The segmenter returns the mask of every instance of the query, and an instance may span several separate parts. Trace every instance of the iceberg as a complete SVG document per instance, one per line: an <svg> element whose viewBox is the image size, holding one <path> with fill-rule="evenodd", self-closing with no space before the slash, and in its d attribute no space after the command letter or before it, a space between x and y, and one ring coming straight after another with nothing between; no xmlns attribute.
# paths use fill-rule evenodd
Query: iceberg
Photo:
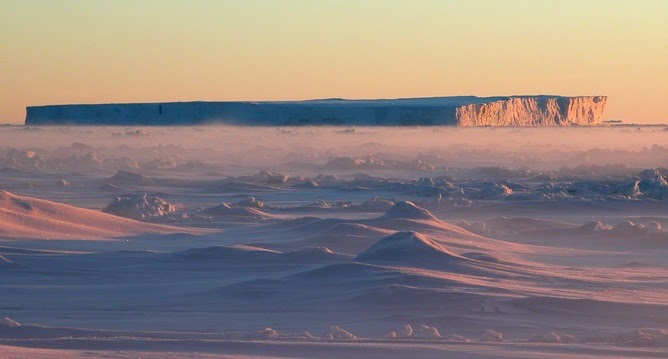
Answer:
<svg viewBox="0 0 668 359"><path fill-rule="evenodd" d="M304 126L308 125L359 126L587 126L599 124L607 100L606 96L589 96L571 97L541 95L535 96L485 97L466 96L418 98L361 100L332 99L297 101L249 102L184 102L105 104L84 104L29 106L26 110L26 125L187 125L218 124L272 126Z"/></svg>

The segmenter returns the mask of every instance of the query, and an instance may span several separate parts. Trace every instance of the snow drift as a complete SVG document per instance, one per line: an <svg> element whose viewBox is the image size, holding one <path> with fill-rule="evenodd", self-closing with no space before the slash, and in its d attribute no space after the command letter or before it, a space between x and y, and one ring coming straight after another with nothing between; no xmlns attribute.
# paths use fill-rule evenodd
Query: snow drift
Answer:
<svg viewBox="0 0 668 359"><path fill-rule="evenodd" d="M183 232L201 232L195 230L144 223L99 212L40 199L15 195L5 191L0 191L0 238L39 238L62 239L91 239L112 238L143 234L156 233L162 234Z"/></svg>

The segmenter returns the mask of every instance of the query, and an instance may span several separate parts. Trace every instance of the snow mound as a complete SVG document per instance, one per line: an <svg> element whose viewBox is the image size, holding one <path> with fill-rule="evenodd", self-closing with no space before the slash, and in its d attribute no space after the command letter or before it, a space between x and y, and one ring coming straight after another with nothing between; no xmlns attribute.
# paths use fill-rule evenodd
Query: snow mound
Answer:
<svg viewBox="0 0 668 359"><path fill-rule="evenodd" d="M619 236L623 237L630 236L638 237L642 237L648 234L649 230L642 224L637 224L631 221L626 221L616 224L611 230L611 234L615 236Z"/></svg>
<svg viewBox="0 0 668 359"><path fill-rule="evenodd" d="M242 182L253 183L276 184L282 184L288 181L290 178L289 176L279 172L265 171L261 171L258 173L253 175L247 176L242 176L234 178L228 178L228 180L233 180Z"/></svg>
<svg viewBox="0 0 668 359"><path fill-rule="evenodd" d="M157 196L153 196L145 194L134 196L117 197L104 208L103 212L123 217L139 220L145 220L156 219L168 215L176 210L173 205Z"/></svg>
<svg viewBox="0 0 668 359"><path fill-rule="evenodd" d="M646 227L648 230L649 231L654 233L656 232L660 232L663 230L662 227L661 223L654 221L650 221L652 222L647 223Z"/></svg>
<svg viewBox="0 0 668 359"><path fill-rule="evenodd" d="M579 341L585 343L612 343L616 345L620 345L640 347L668 347L668 330L652 328L642 328L631 331L614 335L606 336L597 336L585 338Z"/></svg>
<svg viewBox="0 0 668 359"><path fill-rule="evenodd" d="M542 336L538 335L530 338L529 342L542 343L551 343L555 344L568 343L573 343L577 342L577 338L574 336L566 334L559 334L554 332L550 332Z"/></svg>
<svg viewBox="0 0 668 359"><path fill-rule="evenodd" d="M322 337L323 339L330 340L353 340L358 338L350 332L343 329L338 326L331 326L328 330Z"/></svg>
<svg viewBox="0 0 668 359"><path fill-rule="evenodd" d="M589 221L576 229L577 232L585 234L590 233L596 233L604 231L612 229L611 228L611 227L604 224L600 221Z"/></svg>
<svg viewBox="0 0 668 359"><path fill-rule="evenodd" d="M279 184L287 182L289 178L289 176L281 173L275 172L268 172L262 171L259 175L262 180L263 181L269 184Z"/></svg>
<svg viewBox="0 0 668 359"><path fill-rule="evenodd" d="M267 328L262 329L246 337L246 339L251 340L275 340L279 338L279 333L275 330L271 328L267 327Z"/></svg>
<svg viewBox="0 0 668 359"><path fill-rule="evenodd" d="M658 329L645 328L618 335L611 339L615 343L635 346L668 347L668 330Z"/></svg>
<svg viewBox="0 0 668 359"><path fill-rule="evenodd" d="M612 194L616 194L624 197L631 198L636 198L642 196L642 192L639 186L640 181L632 181L634 182L625 183L620 185L613 190Z"/></svg>
<svg viewBox="0 0 668 359"><path fill-rule="evenodd" d="M388 333L383 337L386 339L396 339L398 338L398 334L396 332L392 331Z"/></svg>
<svg viewBox="0 0 668 359"><path fill-rule="evenodd" d="M480 186L480 190L477 194L477 199L496 199L506 197L513 194L513 190L504 184L492 182L493 183L482 183Z"/></svg>
<svg viewBox="0 0 668 359"><path fill-rule="evenodd" d="M119 170L114 176L107 178L106 182L114 185L135 186L146 186L154 184L153 180L139 173L123 170Z"/></svg>
<svg viewBox="0 0 668 359"><path fill-rule="evenodd" d="M371 156L370 156L365 159L361 158L339 157L331 158L328 162L323 165L323 169L328 170L340 170L363 169L377 169L385 167L385 163L381 160Z"/></svg>
<svg viewBox="0 0 668 359"><path fill-rule="evenodd" d="M291 276L301 281L309 281L317 283L319 285L325 281L339 281L343 278L351 278L346 280L353 282L375 276L381 273L387 273L387 269L377 266L368 264L354 262L342 263L332 264L298 273Z"/></svg>
<svg viewBox="0 0 668 359"><path fill-rule="evenodd" d="M1 321L0 322L0 327L20 327L21 325L21 324L11 319L11 318L6 317Z"/></svg>
<svg viewBox="0 0 668 359"><path fill-rule="evenodd" d="M403 201L397 203L388 210L380 219L403 219L420 220L441 221L427 210L417 206L413 202L407 201Z"/></svg>
<svg viewBox="0 0 668 359"><path fill-rule="evenodd" d="M410 337L413 333L413 329L411 325L407 324L397 331L397 334L401 337Z"/></svg>
<svg viewBox="0 0 668 359"><path fill-rule="evenodd" d="M585 343L610 343L621 346L646 347L660 347L664 348L668 347L668 330L664 329L648 328L642 328L631 331L614 335L609 335L588 337L581 340L578 342Z"/></svg>
<svg viewBox="0 0 668 359"><path fill-rule="evenodd" d="M416 232L409 231L407 232L399 232L381 239L375 244L368 249L357 256L354 261L372 263L384 263L414 265L420 267L424 265L462 263L468 259L452 253L439 244Z"/></svg>
<svg viewBox="0 0 668 359"><path fill-rule="evenodd" d="M464 193L463 189L455 186L442 178L433 179L428 177L424 177L415 182L408 185L407 189L412 192L422 196L430 197L435 196L440 198L445 197L453 197L462 196Z"/></svg>
<svg viewBox="0 0 668 359"><path fill-rule="evenodd" d="M62 239L91 239L114 238L143 234L156 233L202 233L206 231L149 224L115 216L97 211L75 207L64 204L34 198L15 195L4 191L0 191L0 236L7 238Z"/></svg>
<svg viewBox="0 0 668 359"><path fill-rule="evenodd" d="M398 160L382 159L372 156L368 156L364 158L358 157L334 157L329 159L328 162L323 165L322 169L327 170L368 170L383 169L406 170L419 170L432 171L434 170L434 166L419 159L407 161Z"/></svg>
<svg viewBox="0 0 668 359"><path fill-rule="evenodd" d="M229 206L233 207L237 207L256 208L262 208L264 207L264 203L260 201L256 200L257 199L253 197L248 197L247 199L237 202L233 203Z"/></svg>
<svg viewBox="0 0 668 359"><path fill-rule="evenodd" d="M384 199L377 197L373 198L375 199L367 200L353 207L354 208L361 211L378 212L386 212L395 205L394 201L388 199Z"/></svg>
<svg viewBox="0 0 668 359"><path fill-rule="evenodd" d="M297 335L296 339L301 340L310 340L314 339L314 336L309 332L304 332L302 333Z"/></svg>
<svg viewBox="0 0 668 359"><path fill-rule="evenodd" d="M428 326L426 325L422 325L416 330L414 330L411 336L412 338L427 339L436 339L441 338L441 336L437 328Z"/></svg>
<svg viewBox="0 0 668 359"><path fill-rule="evenodd" d="M320 230L317 234L292 242L285 242L294 245L313 247L327 247L335 252L353 255L356 255L369 248L381 238L394 233L392 231L356 223L340 222L329 226L321 226L325 229Z"/></svg>
<svg viewBox="0 0 668 359"><path fill-rule="evenodd" d="M319 200L305 207L310 208L329 209L334 207L326 201L324 200Z"/></svg>
<svg viewBox="0 0 668 359"><path fill-rule="evenodd" d="M502 333L494 331L495 330L487 330L482 336L479 341L488 342L503 342Z"/></svg>
<svg viewBox="0 0 668 359"><path fill-rule="evenodd" d="M469 342L470 340L470 339L461 335L457 334L453 334L449 335L444 338L446 341L461 342Z"/></svg>
<svg viewBox="0 0 668 359"><path fill-rule="evenodd" d="M413 334L413 329L411 325L407 324L398 330L389 332L389 333L385 335L385 338L390 339L397 339L410 338Z"/></svg>
<svg viewBox="0 0 668 359"><path fill-rule="evenodd" d="M426 325L420 325L415 331L411 325L406 324L400 329L396 331L392 331L387 334L384 338L391 339L405 339L409 338L420 339L440 339L441 336L437 328Z"/></svg>
<svg viewBox="0 0 668 359"><path fill-rule="evenodd" d="M339 222L329 226L319 234L327 234L336 235L340 237L345 237L350 236L361 237L383 235L387 235L393 233L390 231L375 227L358 223L344 222Z"/></svg>
<svg viewBox="0 0 668 359"><path fill-rule="evenodd" d="M314 180L305 180L304 182L298 183L294 185L295 188L306 189L314 189L319 187L320 186L319 183Z"/></svg>

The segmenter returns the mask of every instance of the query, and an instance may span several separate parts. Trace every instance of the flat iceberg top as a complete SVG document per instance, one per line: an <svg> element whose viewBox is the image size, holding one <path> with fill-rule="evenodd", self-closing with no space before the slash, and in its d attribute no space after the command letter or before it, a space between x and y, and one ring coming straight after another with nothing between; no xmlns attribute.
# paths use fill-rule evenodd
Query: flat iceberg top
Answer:
<svg viewBox="0 0 668 359"><path fill-rule="evenodd" d="M295 105L299 106L320 105L343 106L459 106L471 104L481 104L506 100L511 99L564 99L582 97L602 97L600 96L578 96L542 95L522 95L500 96L492 96L482 97L470 95L462 96L448 96L426 97L402 98L358 99L333 98L298 100L255 101L251 100L229 101L224 100L220 101L176 101L154 102L114 103L86 104L59 104L28 106L28 108L60 107L73 106L90 106L125 105L139 106L144 105L191 104L244 104L267 105Z"/></svg>

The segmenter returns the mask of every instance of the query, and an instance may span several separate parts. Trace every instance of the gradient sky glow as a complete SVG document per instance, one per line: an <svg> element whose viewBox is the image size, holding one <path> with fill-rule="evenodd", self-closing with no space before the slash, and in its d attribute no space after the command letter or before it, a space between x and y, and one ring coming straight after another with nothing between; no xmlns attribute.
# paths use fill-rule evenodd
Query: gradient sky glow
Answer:
<svg viewBox="0 0 668 359"><path fill-rule="evenodd" d="M335 97L356 98L382 98L463 95L559 94L566 95L609 95L605 118L638 123L668 123L668 0L417 0L344 0L334 1L302 0L178 1L0 0L0 123L23 123L26 105L73 103L136 102L205 100L283 100Z"/></svg>

